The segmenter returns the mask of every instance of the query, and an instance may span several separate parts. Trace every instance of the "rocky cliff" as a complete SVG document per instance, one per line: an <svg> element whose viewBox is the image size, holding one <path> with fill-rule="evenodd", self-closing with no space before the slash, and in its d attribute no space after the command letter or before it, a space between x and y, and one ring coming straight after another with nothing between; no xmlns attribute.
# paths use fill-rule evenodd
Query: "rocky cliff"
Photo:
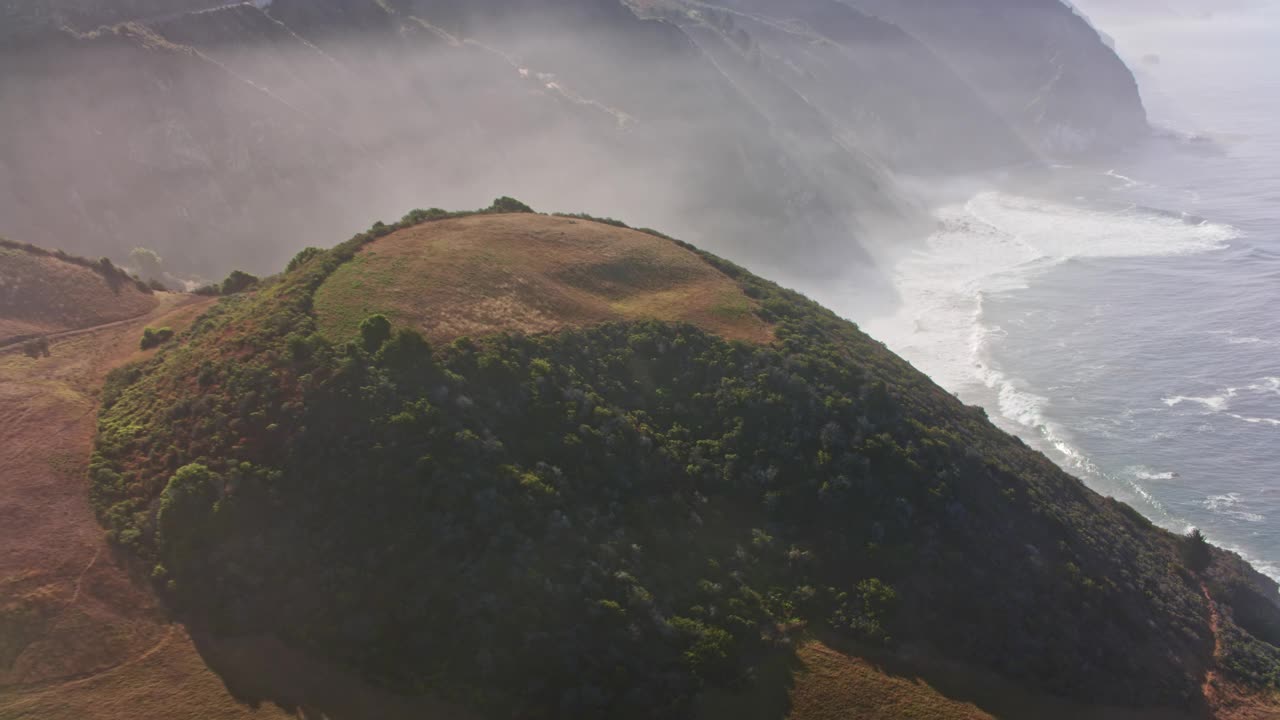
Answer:
<svg viewBox="0 0 1280 720"><path fill-rule="evenodd" d="M1099 33L1073 7L1056 0L848 0L853 5L906 29L935 50L1004 118L1018 129L1025 139L1048 157L1069 157L1110 152L1131 142L1147 131L1146 116L1133 74Z"/></svg>

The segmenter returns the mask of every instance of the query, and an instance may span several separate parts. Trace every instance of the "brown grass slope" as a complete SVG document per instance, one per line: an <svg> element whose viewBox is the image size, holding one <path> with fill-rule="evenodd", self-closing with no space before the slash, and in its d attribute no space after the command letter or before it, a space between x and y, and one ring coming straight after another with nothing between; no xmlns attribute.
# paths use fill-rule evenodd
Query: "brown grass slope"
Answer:
<svg viewBox="0 0 1280 720"><path fill-rule="evenodd" d="M689 250L647 233L579 219L527 214L470 216L410 227L373 242L331 276L316 294L315 308L324 334L340 342L356 336L359 323L373 313L385 313L395 324L417 328L433 342L515 331L533 334L614 321L646 319L689 323L731 339L768 343L772 331L753 312L754 305L737 284Z"/></svg>
<svg viewBox="0 0 1280 720"><path fill-rule="evenodd" d="M118 271L106 272L47 253L6 242L0 244L0 346L28 337L64 332L138 317L157 308L158 300Z"/></svg>

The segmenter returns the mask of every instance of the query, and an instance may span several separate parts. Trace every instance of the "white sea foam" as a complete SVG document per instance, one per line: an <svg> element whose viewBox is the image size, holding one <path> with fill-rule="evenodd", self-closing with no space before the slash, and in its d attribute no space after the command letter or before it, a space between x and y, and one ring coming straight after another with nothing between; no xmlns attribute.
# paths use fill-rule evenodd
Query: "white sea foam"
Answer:
<svg viewBox="0 0 1280 720"><path fill-rule="evenodd" d="M1135 179L1119 173L1113 169L1107 171L1105 175L1121 182L1126 189L1143 185L1145 184Z"/></svg>
<svg viewBox="0 0 1280 720"><path fill-rule="evenodd" d="M1222 394L1207 397L1177 396L1167 397L1163 399L1164 404L1170 407L1175 407L1184 403L1200 404L1212 412L1220 412L1226 409L1229 405L1230 400L1236 396L1237 390L1233 388L1228 388Z"/></svg>
<svg viewBox="0 0 1280 720"><path fill-rule="evenodd" d="M1058 450L1064 463L1076 471L1089 472L1088 459L1072 448L1069 433L1045 417L1048 400L1017 378L1007 376L993 360L991 351L1005 336L1003 329L985 322L983 309L987 299L1027 287L1034 278L1073 258L1138 257L1197 253L1221 248L1238 234L1229 226L1210 223L1187 224L1176 214L1133 208L1117 211L1105 211L995 192L984 192L963 203L938 210L939 229L918 249L894 266L894 283L903 301L896 314L864 323L869 331L961 398L997 410L1012 428Z"/></svg>
<svg viewBox="0 0 1280 720"><path fill-rule="evenodd" d="M1128 467L1125 472L1130 474L1139 481L1167 481L1175 479L1178 475L1174 472L1168 471L1160 472L1144 466Z"/></svg>
<svg viewBox="0 0 1280 720"><path fill-rule="evenodd" d="M1241 509L1244 504L1240 493L1229 493L1207 497L1202 504L1209 511L1222 516L1249 522L1261 522L1265 520L1264 516Z"/></svg>
<svg viewBox="0 0 1280 720"><path fill-rule="evenodd" d="M1280 427L1280 419L1263 417L1255 417L1245 416L1233 413L1227 414L1233 418L1251 424L1268 425Z"/></svg>
<svg viewBox="0 0 1280 720"><path fill-rule="evenodd" d="M1222 248L1238 234L1231 226L1202 222L1189 224L1178 214L1135 208L1110 212L988 191L938 212L939 228L922 247L895 264L893 281L903 301L896 314L865 323L867 330L965 401L988 407L996 421L1045 451L1068 471L1104 484L1104 493L1122 489L1167 523L1179 523L1144 485L1175 477L1172 473L1144 470L1108 478L1075 443L1070 431L1051 418L1050 400L1019 378L1007 374L996 362L993 351L1007 334L1004 329L986 321L983 306L992 298L1027 287L1038 276L1073 258L1145 257L1199 253Z"/></svg>
<svg viewBox="0 0 1280 720"><path fill-rule="evenodd" d="M1209 414L1223 413L1228 417L1251 424L1280 427L1280 418L1261 417L1230 412L1232 402L1245 393L1280 396L1280 377L1265 377L1255 383L1241 387L1230 387L1222 389L1218 394L1206 397L1187 396L1177 395L1163 398L1164 404L1171 408L1187 403L1202 405Z"/></svg>

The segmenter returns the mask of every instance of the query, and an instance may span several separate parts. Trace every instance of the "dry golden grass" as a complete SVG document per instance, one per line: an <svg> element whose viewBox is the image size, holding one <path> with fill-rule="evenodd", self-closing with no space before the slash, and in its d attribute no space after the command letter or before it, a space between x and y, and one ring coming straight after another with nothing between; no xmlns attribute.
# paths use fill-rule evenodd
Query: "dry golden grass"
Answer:
<svg viewBox="0 0 1280 720"><path fill-rule="evenodd" d="M781 655L757 671L757 682L744 693L710 692L701 700L696 716L704 720L948 720L1256 720L1280 717L1280 694L1249 692L1223 685L1218 688L1220 701L1212 706L1176 707L1139 710L1079 703L1028 691L991 673L949 661L917 647L892 654L863 648L844 652L814 639L799 645L794 654Z"/></svg>
<svg viewBox="0 0 1280 720"><path fill-rule="evenodd" d="M396 324L418 328L432 341L445 342L464 336L483 336L512 330L531 334L614 321L649 319L690 323L727 338L762 343L772 340L770 327L756 316L754 304L735 283L693 253L657 236L584 220L523 214L477 216L434 222L399 231L372 243L330 277L317 293L315 307L323 333L340 342L356 337L359 323L371 314L384 313Z"/></svg>
<svg viewBox="0 0 1280 720"><path fill-rule="evenodd" d="M88 268L61 260L52 256L40 256L17 248L0 247L0 345L14 338L28 335L55 333L138 317L153 310L158 304L157 297L140 292L131 282L122 282L113 289L101 275Z"/></svg>
<svg viewBox="0 0 1280 720"><path fill-rule="evenodd" d="M801 666L795 676L792 694L792 720L995 720L994 716L983 711L973 704L949 698L922 679L888 674L865 659L847 656L820 643L812 642L797 651Z"/></svg>

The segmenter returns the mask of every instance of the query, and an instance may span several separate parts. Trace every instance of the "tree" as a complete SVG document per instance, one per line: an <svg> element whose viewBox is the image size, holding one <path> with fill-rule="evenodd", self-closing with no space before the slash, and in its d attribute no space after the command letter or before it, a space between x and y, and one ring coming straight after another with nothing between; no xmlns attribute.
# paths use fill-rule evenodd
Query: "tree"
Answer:
<svg viewBox="0 0 1280 720"><path fill-rule="evenodd" d="M287 266L287 271L290 272L304 265L316 256L323 254L323 250L316 247L307 247L297 253Z"/></svg>
<svg viewBox="0 0 1280 720"><path fill-rule="evenodd" d="M164 276L163 262L160 256L153 250L141 247L136 247L130 253L130 260L144 280L151 280L158 281Z"/></svg>
<svg viewBox="0 0 1280 720"><path fill-rule="evenodd" d="M364 320L359 327L363 348L370 353L375 352L383 346L391 337L391 324L385 315L376 314Z"/></svg>
<svg viewBox="0 0 1280 720"><path fill-rule="evenodd" d="M534 213L533 209L529 206L513 198L506 196L495 199L490 211L497 213Z"/></svg>
<svg viewBox="0 0 1280 720"><path fill-rule="evenodd" d="M231 295L245 291L257 285L259 281L258 277L239 270L234 270L223 282L221 288L221 295Z"/></svg>
<svg viewBox="0 0 1280 720"><path fill-rule="evenodd" d="M1195 572L1200 573L1207 569L1212 560L1210 545L1201 531L1197 528L1193 528L1183 540L1183 555L1184 561L1188 568Z"/></svg>
<svg viewBox="0 0 1280 720"><path fill-rule="evenodd" d="M140 342L140 349L147 350L159 346L171 340L174 336L174 331L168 327L158 328L146 327L143 332L143 335Z"/></svg>
<svg viewBox="0 0 1280 720"><path fill-rule="evenodd" d="M46 338L42 337L24 342L22 346L24 354L31 358L36 359L43 357L48 357L51 355L49 343Z"/></svg>
<svg viewBox="0 0 1280 720"><path fill-rule="evenodd" d="M203 464L189 464L177 469L161 494L156 519L156 527L164 549L163 556L167 569L180 577L184 571L197 557L209 538L213 510L221 494L222 478Z"/></svg>

